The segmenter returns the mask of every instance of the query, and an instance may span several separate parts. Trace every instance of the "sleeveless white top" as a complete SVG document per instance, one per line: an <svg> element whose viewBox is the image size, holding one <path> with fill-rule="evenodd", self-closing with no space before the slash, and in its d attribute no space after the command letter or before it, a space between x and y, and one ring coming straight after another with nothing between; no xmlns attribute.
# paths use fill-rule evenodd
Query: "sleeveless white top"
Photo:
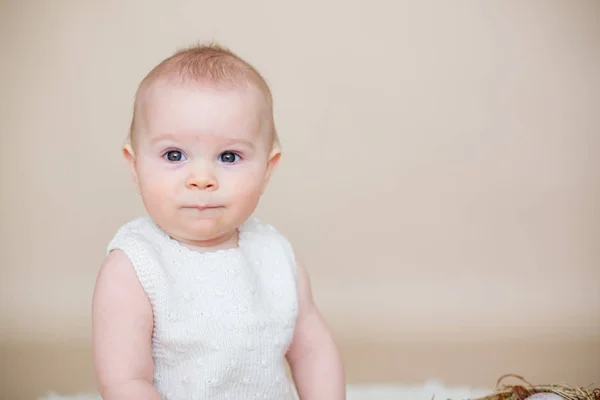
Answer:
<svg viewBox="0 0 600 400"><path fill-rule="evenodd" d="M239 247L206 253L190 250L171 238L147 216L129 222L120 228L106 250L120 249L128 256L151 303L154 317L152 348L154 363L154 386L165 400L242 400L254 399L284 400L295 399L293 385L286 372L284 357L293 335L297 313L296 266L292 248L287 240L271 226L252 217L239 228Z"/></svg>

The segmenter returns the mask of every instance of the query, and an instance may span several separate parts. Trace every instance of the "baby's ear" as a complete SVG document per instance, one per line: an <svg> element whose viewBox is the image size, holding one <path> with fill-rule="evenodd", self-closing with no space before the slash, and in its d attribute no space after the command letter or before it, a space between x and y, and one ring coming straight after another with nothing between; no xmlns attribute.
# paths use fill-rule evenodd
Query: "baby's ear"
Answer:
<svg viewBox="0 0 600 400"><path fill-rule="evenodd" d="M266 189L272 175L278 164L281 157L281 149L278 145L274 145L269 155L267 163L267 168L265 172L265 175L262 188L261 193L264 193Z"/></svg>
<svg viewBox="0 0 600 400"><path fill-rule="evenodd" d="M136 163L135 154L132 147L130 141L124 144L122 149L123 155L130 169L131 176L137 192L139 194L141 194L140 186L139 185L139 181L136 168Z"/></svg>

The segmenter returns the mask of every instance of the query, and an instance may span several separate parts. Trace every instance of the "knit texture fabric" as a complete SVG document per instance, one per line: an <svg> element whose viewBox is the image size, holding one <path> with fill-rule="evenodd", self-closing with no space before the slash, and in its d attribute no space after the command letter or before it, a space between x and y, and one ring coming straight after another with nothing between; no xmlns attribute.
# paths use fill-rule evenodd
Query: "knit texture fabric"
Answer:
<svg viewBox="0 0 600 400"><path fill-rule="evenodd" d="M109 244L107 251L119 249L127 255L132 264L153 308L154 320L152 351L154 362L154 385L164 400L183 400L192 399L215 400L258 399L283 400L293 399L293 387L285 370L284 357L293 335L297 313L296 265L291 245L276 229L252 217L239 228L239 247L206 253L191 250L171 238L147 216L130 221L121 227Z"/></svg>

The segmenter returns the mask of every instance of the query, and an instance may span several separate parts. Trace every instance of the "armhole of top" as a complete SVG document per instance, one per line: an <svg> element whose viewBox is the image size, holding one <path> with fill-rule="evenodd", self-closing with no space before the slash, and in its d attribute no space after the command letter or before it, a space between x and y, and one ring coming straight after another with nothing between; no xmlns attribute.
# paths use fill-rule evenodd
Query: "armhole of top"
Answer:
<svg viewBox="0 0 600 400"><path fill-rule="evenodd" d="M143 289L148 297L153 307L156 303L157 287L158 278L155 264L151 253L152 251L148 245L143 242L143 239L135 237L129 230L121 229L109 244L106 249L107 256L112 250L121 250L129 260Z"/></svg>
<svg viewBox="0 0 600 400"><path fill-rule="evenodd" d="M297 276L297 261L294 249L291 243L280 231L274 230L275 233L278 240L281 244L283 248L285 255L287 258L290 266L295 280Z"/></svg>

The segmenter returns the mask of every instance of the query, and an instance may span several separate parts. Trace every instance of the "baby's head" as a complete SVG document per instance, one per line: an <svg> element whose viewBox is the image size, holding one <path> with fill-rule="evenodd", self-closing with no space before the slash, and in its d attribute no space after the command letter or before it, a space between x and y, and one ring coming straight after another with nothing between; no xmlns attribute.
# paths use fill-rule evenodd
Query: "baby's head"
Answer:
<svg viewBox="0 0 600 400"><path fill-rule="evenodd" d="M280 156L280 147L273 118L272 96L266 82L253 67L228 50L212 45L195 47L181 51L163 61L144 78L137 90L129 138L124 147L124 154L130 165L134 181L149 214L158 225L173 238L186 244L205 247L219 244L235 233L237 229L254 211Z"/></svg>

